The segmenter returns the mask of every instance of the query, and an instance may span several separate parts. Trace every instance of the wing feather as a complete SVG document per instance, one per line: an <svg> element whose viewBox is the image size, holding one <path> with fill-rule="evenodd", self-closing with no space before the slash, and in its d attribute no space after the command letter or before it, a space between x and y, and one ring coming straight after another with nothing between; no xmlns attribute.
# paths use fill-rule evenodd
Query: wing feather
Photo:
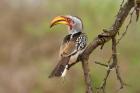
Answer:
<svg viewBox="0 0 140 93"><path fill-rule="evenodd" d="M71 39L73 40L68 40L65 42L64 43L65 40L63 40L63 44L62 42L60 49L60 53L61 57L65 57L70 55L75 49L76 51L76 40Z"/></svg>
<svg viewBox="0 0 140 93"><path fill-rule="evenodd" d="M86 38L86 35L85 34L80 32L81 33L74 34L73 38L71 38L71 35L67 35L64 39L61 45L60 50L60 57L64 57L75 54L78 50L84 49L86 45L86 40L85 42Z"/></svg>

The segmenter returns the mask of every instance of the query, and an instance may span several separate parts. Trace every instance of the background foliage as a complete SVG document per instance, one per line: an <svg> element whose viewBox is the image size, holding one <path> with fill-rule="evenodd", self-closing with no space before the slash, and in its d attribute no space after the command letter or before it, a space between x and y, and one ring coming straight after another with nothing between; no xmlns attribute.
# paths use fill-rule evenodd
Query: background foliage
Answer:
<svg viewBox="0 0 140 93"><path fill-rule="evenodd" d="M57 26L51 29L49 27L49 23L52 18L59 15L75 15L81 17L83 21L84 25L84 30L87 34L89 38L88 41L90 41L101 32L103 28L109 27L114 20L120 5L121 0L0 0L0 93L83 93L84 89L83 72L82 74L81 64L75 65L68 73L65 79L57 78L52 79L48 79L48 75L55 65L58 59L58 52L61 40L67 33L65 26ZM136 23L135 20L135 16L133 16L133 21L130 27L126 36L122 40L118 46L118 51L119 63L122 76L125 82L129 84L130 86L123 89L118 93L140 93L139 85L140 87L140 73L139 75L140 67L140 44L139 42L140 38L139 33L140 35L140 22ZM99 86L105 74L106 69L93 63L96 61L107 62L111 55L111 43L109 43L104 46L103 50L98 49L91 55L90 60L90 64L91 74L94 86ZM112 93L116 92L119 86L114 73L112 73L109 78L108 83L107 89L108 93ZM121 32L125 30L125 27L129 20L129 16L121 29Z"/></svg>

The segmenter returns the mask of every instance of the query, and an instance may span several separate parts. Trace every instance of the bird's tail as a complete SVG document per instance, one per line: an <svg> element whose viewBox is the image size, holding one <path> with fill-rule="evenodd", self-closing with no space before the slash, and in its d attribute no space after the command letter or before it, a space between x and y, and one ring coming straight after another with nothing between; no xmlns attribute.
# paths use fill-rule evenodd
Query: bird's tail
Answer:
<svg viewBox="0 0 140 93"><path fill-rule="evenodd" d="M61 59L53 70L49 76L49 78L56 77L60 77L61 75L61 77L65 76L68 66L68 64L70 57L65 57L61 58Z"/></svg>

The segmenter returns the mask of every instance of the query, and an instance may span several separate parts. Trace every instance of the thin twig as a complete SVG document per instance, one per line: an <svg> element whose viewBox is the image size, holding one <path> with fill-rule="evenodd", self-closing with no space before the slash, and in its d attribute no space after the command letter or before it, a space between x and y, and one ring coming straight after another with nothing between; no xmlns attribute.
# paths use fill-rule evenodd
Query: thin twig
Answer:
<svg viewBox="0 0 140 93"><path fill-rule="evenodd" d="M122 89L124 86L125 85L126 85L123 81L120 75L119 66L117 65L115 69L116 69L117 80L118 79L120 83L120 88L118 89Z"/></svg>
<svg viewBox="0 0 140 93"><path fill-rule="evenodd" d="M112 52L114 53L113 58L113 62L116 63L115 69L116 71L117 79L119 80L120 84L120 89L121 89L126 85L123 81L120 75L119 66L118 65L118 61L117 54L116 56L117 50L116 46L117 44L115 36L113 39L112 37Z"/></svg>
<svg viewBox="0 0 140 93"><path fill-rule="evenodd" d="M112 56L112 54L108 61L108 64L111 62Z"/></svg>
<svg viewBox="0 0 140 93"><path fill-rule="evenodd" d="M112 38L112 55L110 59L109 60L109 64L112 58L113 60L113 62L112 63L108 65L108 67L105 77L102 82L97 92L101 90L102 90L103 93L105 93L105 90L107 79L110 73L112 68L116 67L117 63L116 49L116 43L115 39L114 41L115 37L114 35Z"/></svg>
<svg viewBox="0 0 140 93"><path fill-rule="evenodd" d="M121 86L120 87L121 90L124 86L125 85L126 85L123 81L120 75L118 63L117 54L116 42L116 38L114 37L112 37L112 55L109 60L109 64L112 58L113 60L113 62L109 65L108 66L107 64L108 67L105 77L102 82L100 86L97 91L97 93L100 93L98 92L102 90L103 93L105 93L105 90L107 79L109 75L112 70L111 69L115 67L117 78L119 81ZM106 66L105 64L104 64L97 62L95 63L99 64L103 66Z"/></svg>
<svg viewBox="0 0 140 93"><path fill-rule="evenodd" d="M135 10L134 8L133 10L130 14L130 19L126 27L124 32L122 34L120 38L118 39L117 44L119 44L119 43L126 34L130 25L132 21L132 17Z"/></svg>
<svg viewBox="0 0 140 93"><path fill-rule="evenodd" d="M97 61L95 61L95 64L102 65L100 66L108 67L108 65Z"/></svg>
<svg viewBox="0 0 140 93"><path fill-rule="evenodd" d="M103 80L100 86L97 91L97 93L99 93L101 91L104 93L105 93L105 91L107 79L111 71L110 68L108 68L104 79Z"/></svg>

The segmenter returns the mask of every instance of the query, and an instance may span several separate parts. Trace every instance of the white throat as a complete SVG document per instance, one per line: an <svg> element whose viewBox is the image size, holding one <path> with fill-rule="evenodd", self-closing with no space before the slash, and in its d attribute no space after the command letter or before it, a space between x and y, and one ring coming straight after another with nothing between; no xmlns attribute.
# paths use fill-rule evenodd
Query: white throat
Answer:
<svg viewBox="0 0 140 93"><path fill-rule="evenodd" d="M74 34L82 31L78 30L72 29L73 30L69 30L69 34Z"/></svg>

